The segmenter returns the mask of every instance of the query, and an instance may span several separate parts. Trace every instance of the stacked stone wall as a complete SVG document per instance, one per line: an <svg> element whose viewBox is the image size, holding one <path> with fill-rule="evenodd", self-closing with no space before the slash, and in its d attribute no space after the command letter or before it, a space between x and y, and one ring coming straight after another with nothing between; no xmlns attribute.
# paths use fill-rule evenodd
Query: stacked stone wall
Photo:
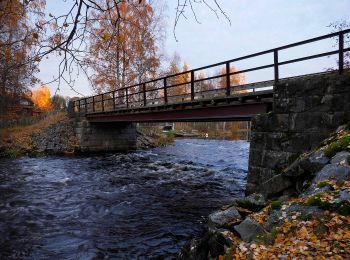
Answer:
<svg viewBox="0 0 350 260"><path fill-rule="evenodd" d="M137 149L136 148L136 125L132 123L115 123L111 122L105 123L91 123L85 120L77 121L75 129L75 134L78 140L79 148L80 152L86 153L105 152L125 152Z"/></svg>
<svg viewBox="0 0 350 260"><path fill-rule="evenodd" d="M350 121L350 73L339 75L334 73L289 80L278 83L274 88L273 111L267 114L264 114L253 117L251 128L251 140L248 177L247 182L247 194L255 192L261 192L262 187L266 188L265 183L278 174L301 154L318 146L320 142L324 139L340 125ZM276 186L284 184L276 182Z"/></svg>

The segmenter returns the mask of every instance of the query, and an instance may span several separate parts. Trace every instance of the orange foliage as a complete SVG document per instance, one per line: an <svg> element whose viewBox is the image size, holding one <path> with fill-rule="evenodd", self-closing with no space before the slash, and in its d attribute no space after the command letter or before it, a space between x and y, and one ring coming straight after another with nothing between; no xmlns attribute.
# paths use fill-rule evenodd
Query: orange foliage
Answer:
<svg viewBox="0 0 350 260"><path fill-rule="evenodd" d="M32 99L36 107L42 110L48 111L52 109L51 94L49 89L47 86L43 86L33 91Z"/></svg>
<svg viewBox="0 0 350 260"><path fill-rule="evenodd" d="M245 83L245 75L242 73L238 73L240 74L235 74L230 76L230 85L232 86L236 86L241 85ZM221 87L226 87L226 77L221 77L219 81L220 88ZM240 69L236 68L232 66L230 68L230 73L240 72ZM226 73L226 68L223 68L221 71L221 75L225 75Z"/></svg>

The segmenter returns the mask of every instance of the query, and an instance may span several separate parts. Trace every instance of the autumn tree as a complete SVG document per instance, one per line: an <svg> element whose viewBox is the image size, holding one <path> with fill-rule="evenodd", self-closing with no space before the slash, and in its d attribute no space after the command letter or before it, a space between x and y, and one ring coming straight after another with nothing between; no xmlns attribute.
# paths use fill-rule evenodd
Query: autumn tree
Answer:
<svg viewBox="0 0 350 260"><path fill-rule="evenodd" d="M230 86L236 86L241 85L245 83L245 76L243 73L240 73L236 74L230 75ZM220 88L224 88L227 86L226 73L226 68L222 68L220 72L221 76L222 74L223 76L219 78L219 82L218 83ZM235 73L239 72L239 69L234 67L235 66L231 66L230 69L230 73Z"/></svg>
<svg viewBox="0 0 350 260"><path fill-rule="evenodd" d="M32 25L43 15L42 11L44 4L43 0L30 1L10 0L8 1L0 1L0 95L6 95L19 96L28 90L32 86L38 82L35 73L38 72L38 61L35 55L35 48L39 38L36 26Z"/></svg>
<svg viewBox="0 0 350 260"><path fill-rule="evenodd" d="M56 94L51 98L52 108L55 110L63 110L67 108L67 103L66 98L60 95Z"/></svg>
<svg viewBox="0 0 350 260"><path fill-rule="evenodd" d="M161 20L159 16L151 5L146 3L137 5L125 2L120 5L118 10L110 11L111 18L119 22L116 28L114 24L109 22L109 17L106 17L104 13L94 13L96 21L90 24L90 28L93 33L90 38L89 54L86 60L86 65L92 68L93 73L91 78L94 90L99 93L101 92L119 89L124 87L142 82L148 79L156 77L160 61L159 47L161 39ZM138 88L133 91L137 92Z"/></svg>
<svg viewBox="0 0 350 260"><path fill-rule="evenodd" d="M46 86L41 86L41 87L37 89L32 91L32 100L37 108L44 111L48 111L52 109L51 93L50 92L49 88Z"/></svg>

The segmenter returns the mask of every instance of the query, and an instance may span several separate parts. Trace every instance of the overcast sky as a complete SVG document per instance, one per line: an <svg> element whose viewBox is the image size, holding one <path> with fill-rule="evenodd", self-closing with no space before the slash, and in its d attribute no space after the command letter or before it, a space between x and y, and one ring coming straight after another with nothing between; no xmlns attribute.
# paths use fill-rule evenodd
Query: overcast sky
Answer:
<svg viewBox="0 0 350 260"><path fill-rule="evenodd" d="M165 12L165 16L167 37L165 43L164 50L170 57L175 51L193 68L203 66L291 43L331 32L328 26L331 22L350 18L350 0L260 0L217 0L230 18L231 24L221 15L217 18L214 13L203 5L197 4L196 9L199 25L189 12L187 15L188 19L182 19L176 29L177 42L174 37L173 30L176 4L177 0L169 0ZM331 57L312 62L306 62L282 68L281 72L282 76L288 76L316 71L321 68L325 69L335 64L335 58ZM335 42L330 40L320 43L314 44L304 48L295 48L280 54L281 60L314 54L331 49ZM39 77L44 81L49 81L57 72L57 64L54 58L41 63ZM233 65L242 69L254 66L269 64L273 62L271 55ZM57 14L64 12L66 3L61 0L47 0L48 11ZM80 92L88 95L92 93L91 88L85 78L82 76L77 79L75 88ZM246 76L248 82L259 80L270 79L272 71L261 72L257 73L252 73ZM62 84L60 94L72 96L77 95L67 86ZM58 85L52 83L50 88L53 93Z"/></svg>

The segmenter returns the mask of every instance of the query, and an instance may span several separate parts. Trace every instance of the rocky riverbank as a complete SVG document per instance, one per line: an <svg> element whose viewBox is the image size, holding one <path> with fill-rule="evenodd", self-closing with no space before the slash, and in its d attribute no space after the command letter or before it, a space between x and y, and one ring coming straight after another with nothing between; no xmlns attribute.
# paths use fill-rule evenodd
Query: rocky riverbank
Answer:
<svg viewBox="0 0 350 260"><path fill-rule="evenodd" d="M260 193L256 193L244 198L235 200L235 202L209 215L207 232L203 236L190 240L180 254L179 259L312 259L350 259L350 127L344 125L320 144L319 148L302 155L297 159L272 181L264 186Z"/></svg>
<svg viewBox="0 0 350 260"><path fill-rule="evenodd" d="M33 156L49 154L66 155L71 155L79 153L79 147L74 128L75 124L74 120L69 118L65 113L57 113L48 116L39 122L29 126L13 127L5 130L1 137L0 144L0 157L9 157L14 158L24 155ZM137 149L146 149L164 145L171 141L169 138L161 136L148 136L148 135L137 130Z"/></svg>

